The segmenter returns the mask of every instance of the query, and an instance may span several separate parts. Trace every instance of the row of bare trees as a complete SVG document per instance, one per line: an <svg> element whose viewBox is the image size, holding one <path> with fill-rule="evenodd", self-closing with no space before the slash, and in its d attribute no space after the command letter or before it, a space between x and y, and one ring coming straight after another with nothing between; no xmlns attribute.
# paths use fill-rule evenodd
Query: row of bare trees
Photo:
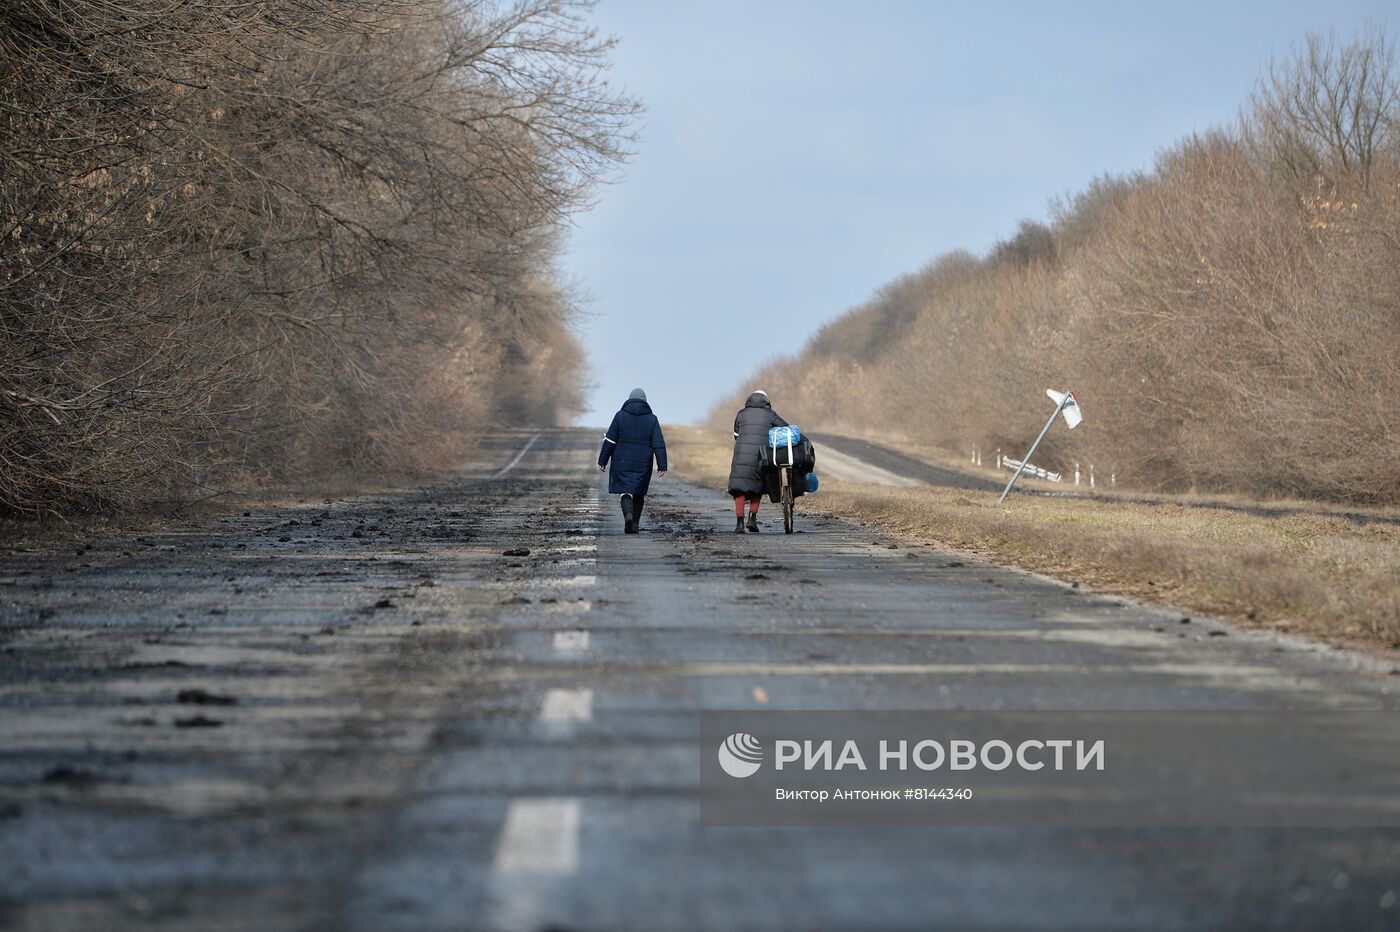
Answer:
<svg viewBox="0 0 1400 932"><path fill-rule="evenodd" d="M1040 457L1053 468L1091 460L1139 488L1210 490L1386 502L1400 501L1400 74L1387 36L1373 29L1348 42L1317 35L1267 70L1236 127L1186 139L1162 155L1152 173L1102 181L1054 208L1048 225L1029 224L983 259L956 253L892 284L818 333L796 360L778 360L758 380L794 386L780 402L786 416L815 426L938 445L963 454L973 446L1019 453L1048 413L1046 386L1078 388L1089 419L1084 430L1052 432Z"/></svg>
<svg viewBox="0 0 1400 932"><path fill-rule="evenodd" d="M0 509L27 511L140 503L240 481L432 470L459 458L481 426L495 419L552 422L578 409L584 361L571 325L576 303L554 268L559 224L624 156L637 104L603 80L609 46L587 26L588 3L528 0L235 0L13 0L0 8Z"/></svg>

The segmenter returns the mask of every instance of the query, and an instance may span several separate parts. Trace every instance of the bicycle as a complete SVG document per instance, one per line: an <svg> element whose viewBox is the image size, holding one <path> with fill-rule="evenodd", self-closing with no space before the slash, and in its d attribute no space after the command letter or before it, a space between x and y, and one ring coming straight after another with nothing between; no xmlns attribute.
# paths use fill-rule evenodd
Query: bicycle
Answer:
<svg viewBox="0 0 1400 932"><path fill-rule="evenodd" d="M795 498L791 477L792 467L782 465L779 469L780 479L780 494L784 528L786 535L794 532L794 506Z"/></svg>
<svg viewBox="0 0 1400 932"><path fill-rule="evenodd" d="M794 533L795 499L807 493L807 476L815 464L815 453L809 440L803 437L796 426L772 428L769 432L770 454L765 463L770 476L775 475L777 480L769 485L769 499L780 504L783 516L784 534Z"/></svg>

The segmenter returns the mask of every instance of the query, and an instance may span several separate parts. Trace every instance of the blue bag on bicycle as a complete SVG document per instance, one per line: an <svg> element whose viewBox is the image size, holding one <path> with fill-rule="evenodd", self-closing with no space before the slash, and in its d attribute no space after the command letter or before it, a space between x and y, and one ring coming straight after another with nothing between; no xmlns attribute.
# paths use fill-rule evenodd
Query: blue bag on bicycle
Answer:
<svg viewBox="0 0 1400 932"><path fill-rule="evenodd" d="M801 431L796 425L770 428L768 432L769 447L796 446L801 442Z"/></svg>
<svg viewBox="0 0 1400 932"><path fill-rule="evenodd" d="M807 472L815 467L815 452L809 439L802 437L799 427L793 426L770 428L769 433L770 453L767 464L772 467L792 467L799 472Z"/></svg>

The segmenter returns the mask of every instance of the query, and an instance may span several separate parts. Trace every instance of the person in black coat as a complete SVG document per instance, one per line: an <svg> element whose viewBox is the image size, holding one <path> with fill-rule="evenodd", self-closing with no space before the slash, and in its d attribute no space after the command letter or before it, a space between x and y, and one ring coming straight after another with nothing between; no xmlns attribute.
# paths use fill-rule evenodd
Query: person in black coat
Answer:
<svg viewBox="0 0 1400 932"><path fill-rule="evenodd" d="M668 464L664 437L657 418L648 404L645 393L641 388L635 388L613 419L605 435L598 461L600 471L606 470L610 461L609 490L610 494L620 494L625 534L638 533L640 518L651 479L654 458L659 475L665 476Z"/></svg>
<svg viewBox="0 0 1400 932"><path fill-rule="evenodd" d="M739 411L734 422L735 440L728 491L735 501L736 524L735 533L743 533L745 528L744 515L746 500L748 505L748 517L747 530L758 533L757 515L765 488L763 473L764 456L768 445L768 430L773 427L788 426L786 421L773 411L765 391L756 391L748 396L744 408Z"/></svg>

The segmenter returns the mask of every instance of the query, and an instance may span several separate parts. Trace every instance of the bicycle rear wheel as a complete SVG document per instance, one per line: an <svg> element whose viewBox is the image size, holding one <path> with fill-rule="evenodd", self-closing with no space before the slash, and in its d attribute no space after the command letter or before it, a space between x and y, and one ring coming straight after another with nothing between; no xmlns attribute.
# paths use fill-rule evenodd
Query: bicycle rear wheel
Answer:
<svg viewBox="0 0 1400 932"><path fill-rule="evenodd" d="M794 495L791 483L790 468L782 468L781 473L781 497L785 534L793 534L794 524Z"/></svg>

